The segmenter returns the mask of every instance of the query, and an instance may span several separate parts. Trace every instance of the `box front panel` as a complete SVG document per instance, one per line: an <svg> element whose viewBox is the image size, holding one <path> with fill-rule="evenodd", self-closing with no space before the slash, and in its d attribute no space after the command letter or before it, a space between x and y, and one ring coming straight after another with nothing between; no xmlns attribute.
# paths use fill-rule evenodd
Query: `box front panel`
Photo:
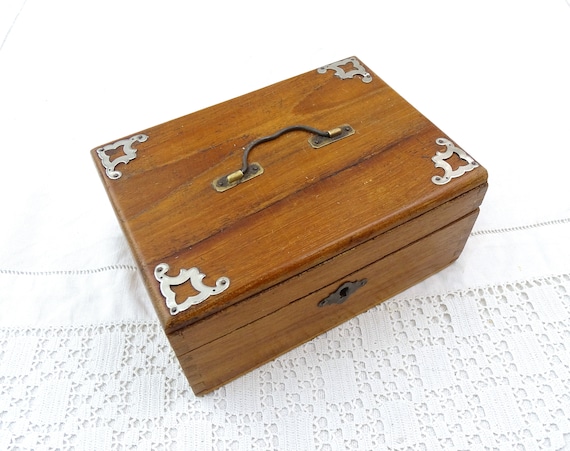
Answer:
<svg viewBox="0 0 570 451"><path fill-rule="evenodd" d="M206 393L256 367L334 327L390 297L417 283L448 265L460 255L478 214L477 210L459 220L365 267L286 306L197 349L178 356L182 368L196 394ZM341 304L322 305L322 301L337 290L345 282L357 282L367 281Z"/></svg>
<svg viewBox="0 0 570 451"><path fill-rule="evenodd" d="M167 334L173 348L178 355L185 354L275 311L280 309L312 292L324 287L357 270L445 226L478 208L486 191L485 184L436 208L419 217L324 262L267 290L182 329Z"/></svg>

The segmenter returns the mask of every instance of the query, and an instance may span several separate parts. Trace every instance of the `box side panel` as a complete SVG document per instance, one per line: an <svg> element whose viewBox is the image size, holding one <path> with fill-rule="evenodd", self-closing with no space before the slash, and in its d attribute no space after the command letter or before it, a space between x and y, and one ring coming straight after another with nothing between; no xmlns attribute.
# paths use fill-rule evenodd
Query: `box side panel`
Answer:
<svg viewBox="0 0 570 451"><path fill-rule="evenodd" d="M206 393L282 354L353 317L426 278L453 262L461 253L478 214L478 209L459 220L349 275L338 281L312 293L305 297L199 348L177 357L196 395ZM343 282L367 279L367 283L342 304L319 307L319 302L336 290Z"/></svg>
<svg viewBox="0 0 570 451"><path fill-rule="evenodd" d="M177 331L166 331L173 349L180 355L202 346L279 309L294 301L355 271L439 229L464 216L478 208L483 198L487 186L483 185L442 205L423 215L322 263L263 292Z"/></svg>

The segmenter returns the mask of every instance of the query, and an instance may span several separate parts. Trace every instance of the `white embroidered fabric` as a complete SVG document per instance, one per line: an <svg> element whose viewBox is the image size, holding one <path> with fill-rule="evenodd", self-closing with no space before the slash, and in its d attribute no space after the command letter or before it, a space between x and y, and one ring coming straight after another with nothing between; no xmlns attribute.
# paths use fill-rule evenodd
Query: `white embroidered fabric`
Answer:
<svg viewBox="0 0 570 451"><path fill-rule="evenodd" d="M570 218L568 156L570 10L567 0L482 2L412 1L402 2L291 1L262 8L259 2L145 2L135 1L7 0L0 2L0 326L0 450L102 450L113 449L164 450L563 450L570 449ZM463 255L448 268L378 306L207 395L194 396L159 325L123 235L91 161L89 149L121 137L354 54L489 170L489 189Z"/></svg>
<svg viewBox="0 0 570 451"><path fill-rule="evenodd" d="M504 448L516 443L518 449L560 449L570 444L570 347L570 273L546 278L487 286L430 296L392 299L206 396L194 397L158 322L121 322L84 326L0 329L0 425L3 431L0 448L26 449L71 447L169 449L179 445L185 449L463 449Z"/></svg>

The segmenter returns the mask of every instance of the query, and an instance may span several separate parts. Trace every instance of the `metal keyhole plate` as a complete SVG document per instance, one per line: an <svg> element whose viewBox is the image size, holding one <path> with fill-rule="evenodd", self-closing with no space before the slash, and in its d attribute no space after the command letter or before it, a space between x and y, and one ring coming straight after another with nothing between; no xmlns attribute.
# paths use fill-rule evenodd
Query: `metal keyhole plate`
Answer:
<svg viewBox="0 0 570 451"><path fill-rule="evenodd" d="M367 279L362 279L362 280L351 282L346 282L339 286L337 290L324 299L319 302L317 306L322 307L333 304L341 304L347 300L354 292L367 283Z"/></svg>

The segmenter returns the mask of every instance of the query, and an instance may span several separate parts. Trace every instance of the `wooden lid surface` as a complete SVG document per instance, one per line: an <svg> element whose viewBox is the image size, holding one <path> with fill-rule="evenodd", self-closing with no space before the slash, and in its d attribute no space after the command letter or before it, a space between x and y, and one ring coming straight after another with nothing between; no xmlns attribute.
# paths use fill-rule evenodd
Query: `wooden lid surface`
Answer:
<svg viewBox="0 0 570 451"><path fill-rule="evenodd" d="M128 239L159 317L166 330L173 331L240 301L386 231L486 182L487 172L480 166L442 185L435 184L431 177L444 175L444 169L436 168L432 157L448 148L435 140L450 139L366 67L367 75L341 79L330 69L310 72L129 136L134 138L124 146L99 146L92 153L119 220ZM212 287L221 276L229 278L229 288L173 316L166 304L154 271L161 264L169 265L168 276L174 277L183 269L197 268L206 275L202 282ZM309 143L310 134L299 130L286 133L274 140L260 144L251 150L249 161L260 163L265 173L224 192L217 192L212 185L213 180L240 169L244 145L298 123L328 131L342 124L351 124L355 134L316 150ZM107 155L110 162L123 158L129 145L135 158L114 167L122 176L112 179L106 173L101 155ZM174 287L178 300L197 293L182 285ZM468 163L454 155L448 161L456 168ZM355 66L348 63L342 67L347 72Z"/></svg>

